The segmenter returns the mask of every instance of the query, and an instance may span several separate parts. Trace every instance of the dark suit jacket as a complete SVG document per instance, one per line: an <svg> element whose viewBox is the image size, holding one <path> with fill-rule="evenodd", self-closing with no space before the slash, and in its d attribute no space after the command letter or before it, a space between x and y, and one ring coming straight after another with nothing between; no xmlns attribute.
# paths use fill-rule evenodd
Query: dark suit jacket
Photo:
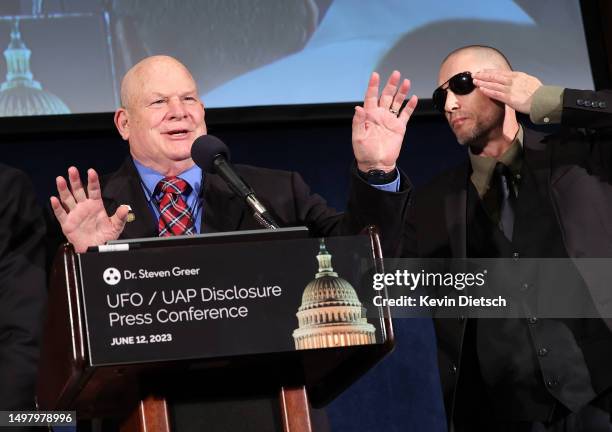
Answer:
<svg viewBox="0 0 612 432"><path fill-rule="evenodd" d="M582 91L566 89L564 93L562 120L560 130L548 134L524 127L524 160L532 170L541 199L551 201L567 252L570 258L612 257L612 135L607 128L612 127L612 93ZM409 212L408 223L404 234L403 257L466 257L467 193L470 171L469 162L447 172L414 194ZM439 366L447 415L451 419L457 382L457 374L466 322L458 319L436 319L435 324L437 333ZM575 263L587 285L595 304L611 317L612 295L609 285L612 275L593 274L586 264ZM606 319L607 326L612 328L612 321ZM584 100L589 100L591 106L585 107Z"/></svg>
<svg viewBox="0 0 612 432"><path fill-rule="evenodd" d="M2 196L0 203L0 410L35 409L34 392L39 351L39 341L46 298L46 278L44 268L44 255L43 240L45 232L45 225L31 185L24 173L0 163L0 189Z"/></svg>
<svg viewBox="0 0 612 432"><path fill-rule="evenodd" d="M312 236L341 235L355 234L368 225L377 225L381 230L384 250L388 255L397 252L402 227L407 210L410 187L407 179L402 176L402 190L396 193L379 191L360 178L353 169L350 196L346 212L340 213L329 207L319 195L312 194L298 173L260 168L236 164L235 169L255 191L259 199L268 209L281 227L303 225L308 227ZM105 208L111 215L121 204L130 204L136 220L127 224L120 238L157 237L157 223L148 205L142 189L140 178L131 158L127 158L118 171L102 179L102 191ZM256 229L261 228L246 205L225 183L218 175L206 174L202 188L203 210L201 233Z"/></svg>

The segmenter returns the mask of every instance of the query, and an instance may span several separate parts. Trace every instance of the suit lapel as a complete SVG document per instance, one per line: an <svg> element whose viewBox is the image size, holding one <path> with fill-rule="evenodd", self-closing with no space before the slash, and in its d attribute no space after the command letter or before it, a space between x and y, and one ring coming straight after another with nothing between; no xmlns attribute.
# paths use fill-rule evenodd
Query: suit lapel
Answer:
<svg viewBox="0 0 612 432"><path fill-rule="evenodd" d="M128 222L120 238L134 238L157 237L157 223L149 206L142 188L140 177L131 158L129 156L118 171L108 177L102 179L103 198L106 210L112 216L120 204L129 204L135 217L132 222ZM245 205L229 188L218 175L206 174L204 178L204 184L200 192L203 203L200 233L230 231L239 230L245 218Z"/></svg>
<svg viewBox="0 0 612 432"><path fill-rule="evenodd" d="M134 238L153 237L157 236L157 223L148 205L141 183L140 178L131 157L128 157L119 170L107 178L103 180L102 193L105 207L109 215L112 215L120 205L125 204L129 205L135 218L132 222L128 222L120 238Z"/></svg>
<svg viewBox="0 0 612 432"><path fill-rule="evenodd" d="M218 175L212 174L205 174L204 179L204 185L201 192L203 200L203 214L201 222L201 233L232 231L238 230L243 224L245 217L245 205L242 201L225 183Z"/></svg>
<svg viewBox="0 0 612 432"><path fill-rule="evenodd" d="M538 192L543 196L547 195L550 189L551 177L551 150L550 145L547 145L547 134L523 127L524 132L523 145L523 162L532 171Z"/></svg>
<svg viewBox="0 0 612 432"><path fill-rule="evenodd" d="M450 245L453 257L460 258L465 258L467 254L467 193L468 170L466 164L464 169L460 169L450 178L450 193L445 196L444 205L446 224L448 230Z"/></svg>

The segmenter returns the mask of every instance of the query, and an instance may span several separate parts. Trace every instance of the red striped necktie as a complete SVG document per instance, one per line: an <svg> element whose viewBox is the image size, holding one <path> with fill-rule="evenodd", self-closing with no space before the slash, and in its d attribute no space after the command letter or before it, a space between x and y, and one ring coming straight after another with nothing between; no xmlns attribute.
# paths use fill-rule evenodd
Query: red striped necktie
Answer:
<svg viewBox="0 0 612 432"><path fill-rule="evenodd" d="M160 214L158 228L160 237L195 234L193 217L182 194L188 194L191 189L190 185L185 181L178 177L173 176L163 178L156 187L156 193L162 192L162 196L159 202L159 208Z"/></svg>

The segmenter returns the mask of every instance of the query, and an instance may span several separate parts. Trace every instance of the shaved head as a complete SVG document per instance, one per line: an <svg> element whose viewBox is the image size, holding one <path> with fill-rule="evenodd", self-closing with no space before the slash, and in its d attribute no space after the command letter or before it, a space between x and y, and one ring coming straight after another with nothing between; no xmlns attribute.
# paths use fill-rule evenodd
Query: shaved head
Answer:
<svg viewBox="0 0 612 432"><path fill-rule="evenodd" d="M121 85L121 107L128 109L133 102L135 96L142 93L145 85L151 76L169 69L179 69L183 71L193 83L197 90L196 82L187 68L179 61L173 57L164 55L157 55L143 59L128 70L123 79Z"/></svg>
<svg viewBox="0 0 612 432"><path fill-rule="evenodd" d="M483 45L468 45L470 46L461 47L452 51L445 57L441 63L441 68L447 61L452 60L456 57L469 56L473 58L476 62L489 65L490 67L494 67L505 70L512 70L511 64L502 52L492 47Z"/></svg>

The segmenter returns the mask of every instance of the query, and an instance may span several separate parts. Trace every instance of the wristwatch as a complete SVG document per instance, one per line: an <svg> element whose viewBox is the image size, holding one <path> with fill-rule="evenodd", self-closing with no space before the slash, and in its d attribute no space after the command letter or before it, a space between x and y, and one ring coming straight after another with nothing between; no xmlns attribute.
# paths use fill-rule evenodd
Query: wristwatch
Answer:
<svg viewBox="0 0 612 432"><path fill-rule="evenodd" d="M398 177L397 169L394 169L388 173L383 170L372 169L367 172L363 172L360 170L358 170L359 175L370 184L375 185L381 185L391 183Z"/></svg>

